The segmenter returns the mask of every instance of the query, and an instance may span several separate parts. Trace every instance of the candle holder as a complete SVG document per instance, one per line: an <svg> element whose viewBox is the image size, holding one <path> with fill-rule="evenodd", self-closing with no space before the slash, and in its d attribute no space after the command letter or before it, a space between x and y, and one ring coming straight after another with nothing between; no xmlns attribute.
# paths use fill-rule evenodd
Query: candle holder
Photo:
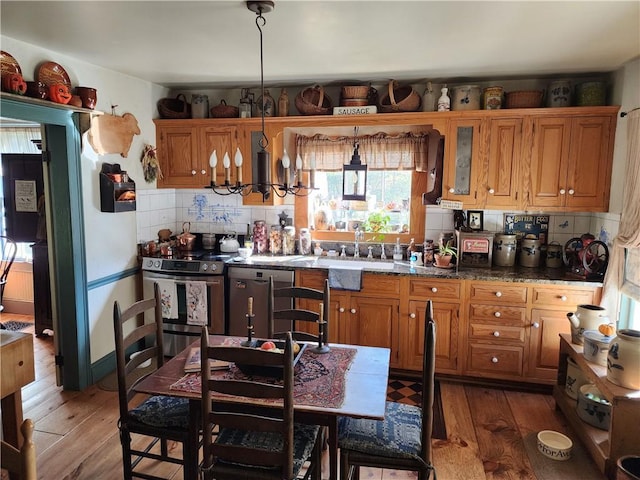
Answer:
<svg viewBox="0 0 640 480"><path fill-rule="evenodd" d="M328 353L330 351L330 347L326 344L323 343L324 333L324 327L327 322L320 317L317 322L318 324L319 335L318 338L318 346L311 348L311 351L320 354Z"/></svg>
<svg viewBox="0 0 640 480"><path fill-rule="evenodd" d="M253 319L255 315L248 313L246 314L247 320L247 340L241 342L241 346L248 347L255 347L257 343L253 338L253 329L254 331L253 323Z"/></svg>

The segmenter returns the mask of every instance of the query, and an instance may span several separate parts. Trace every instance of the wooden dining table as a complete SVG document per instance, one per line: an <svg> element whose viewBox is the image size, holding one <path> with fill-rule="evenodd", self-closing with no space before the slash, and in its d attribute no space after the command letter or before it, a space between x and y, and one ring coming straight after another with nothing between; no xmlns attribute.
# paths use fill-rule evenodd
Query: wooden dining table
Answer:
<svg viewBox="0 0 640 480"><path fill-rule="evenodd" d="M294 406L296 421L304 423L328 426L329 434L328 442L330 466L330 479L337 480L338 472L338 420L339 416L375 419L384 419L390 357L390 350L386 348L334 344L329 347L352 349L356 352L344 378L344 399L339 406L320 406L315 402L296 402ZM177 356L170 359L160 368L141 381L135 388L137 392L152 395L164 395L185 398L190 400L190 427L194 436L198 435L200 426L201 392L177 390L170 387L185 376L184 365L191 348L200 344L198 339ZM210 340L211 345L226 343L234 337L211 335ZM186 468L184 472L197 472L198 457L196 452L194 458L184 460L192 467ZM185 480L197 480L191 478L185 473ZM294 397L299 386L295 385L294 390Z"/></svg>

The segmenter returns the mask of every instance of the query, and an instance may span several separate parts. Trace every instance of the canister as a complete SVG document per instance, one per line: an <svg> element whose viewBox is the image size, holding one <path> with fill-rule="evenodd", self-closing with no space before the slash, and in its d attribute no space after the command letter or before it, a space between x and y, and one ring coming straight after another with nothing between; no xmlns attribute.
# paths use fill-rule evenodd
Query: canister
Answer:
<svg viewBox="0 0 640 480"><path fill-rule="evenodd" d="M192 118L196 119L203 118L208 118L209 114L209 101L207 95L193 94L192 99L191 108Z"/></svg>
<svg viewBox="0 0 640 480"><path fill-rule="evenodd" d="M503 266L510 267L515 265L517 242L515 234L504 234L496 233L494 237L493 248L494 251L493 256L493 262L495 266Z"/></svg>
<svg viewBox="0 0 640 480"><path fill-rule="evenodd" d="M563 266L562 251L563 247L559 243L554 241L547 246L545 260L545 264L547 268L560 268Z"/></svg>
<svg viewBox="0 0 640 480"><path fill-rule="evenodd" d="M589 361L602 366L607 366L607 358L610 344L613 339L614 338L606 336L595 330L585 330L583 334L584 345L583 350L583 356Z"/></svg>
<svg viewBox="0 0 640 480"><path fill-rule="evenodd" d="M640 331L631 329L622 329L617 332L617 335L611 342L608 353L607 368L607 380L620 386L634 390L640 390Z"/></svg>
<svg viewBox="0 0 640 480"><path fill-rule="evenodd" d="M282 232L282 253L285 255L291 255L295 253L295 227L291 226L285 226Z"/></svg>
<svg viewBox="0 0 640 480"><path fill-rule="evenodd" d="M541 254L541 241L537 239L527 238L523 238L521 242L520 261L520 265L524 267L538 267L540 262Z"/></svg>
<svg viewBox="0 0 640 480"><path fill-rule="evenodd" d="M567 107L571 106L572 100L572 89L571 82L567 80L558 80L549 84L547 91L547 100L546 105L551 108L558 107Z"/></svg>
<svg viewBox="0 0 640 480"><path fill-rule="evenodd" d="M602 82L585 82L576 86L576 102L577 106L603 106L606 102L606 98L605 84Z"/></svg>
<svg viewBox="0 0 640 480"><path fill-rule="evenodd" d="M312 244L310 230L307 228L301 228L299 236L299 253L303 255L309 255L311 252Z"/></svg>
<svg viewBox="0 0 640 480"><path fill-rule="evenodd" d="M254 252L256 254L263 254L267 252L269 245L267 237L267 231L266 222L259 220L254 222L253 232Z"/></svg>
<svg viewBox="0 0 640 480"><path fill-rule="evenodd" d="M486 110L501 109L503 101L503 87L499 86L493 86L484 89L483 94L484 94L483 107Z"/></svg>
<svg viewBox="0 0 640 480"><path fill-rule="evenodd" d="M269 250L272 254L277 255L282 254L282 235L281 226L276 224L270 226L269 241Z"/></svg>
<svg viewBox="0 0 640 480"><path fill-rule="evenodd" d="M480 87L475 85L463 85L463 86L452 87L451 110L455 111L464 110L480 110Z"/></svg>
<svg viewBox="0 0 640 480"><path fill-rule="evenodd" d="M565 393L572 399L577 399L580 387L585 384L590 383L576 362L571 357L567 357L567 368L565 384Z"/></svg>

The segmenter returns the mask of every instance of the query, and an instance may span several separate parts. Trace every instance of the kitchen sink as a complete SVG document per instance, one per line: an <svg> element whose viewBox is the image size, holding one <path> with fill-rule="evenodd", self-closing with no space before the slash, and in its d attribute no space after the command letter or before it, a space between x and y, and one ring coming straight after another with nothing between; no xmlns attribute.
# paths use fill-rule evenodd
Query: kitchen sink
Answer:
<svg viewBox="0 0 640 480"><path fill-rule="evenodd" d="M353 269L374 270L394 270L394 264L392 261L360 260L352 260L348 258L324 257L319 257L316 261L316 265L320 267Z"/></svg>
<svg viewBox="0 0 640 480"><path fill-rule="evenodd" d="M259 263L283 263L289 261L293 261L309 259L303 255L251 255L247 260L252 262Z"/></svg>

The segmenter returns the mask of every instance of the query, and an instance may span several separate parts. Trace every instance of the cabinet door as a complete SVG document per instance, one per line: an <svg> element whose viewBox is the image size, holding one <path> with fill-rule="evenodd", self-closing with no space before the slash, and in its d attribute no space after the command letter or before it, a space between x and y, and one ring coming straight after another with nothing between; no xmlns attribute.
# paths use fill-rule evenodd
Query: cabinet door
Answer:
<svg viewBox="0 0 640 480"><path fill-rule="evenodd" d="M398 326L399 301L395 299L387 299L351 296L350 307L346 328L347 342L351 344L391 348L391 367L399 367Z"/></svg>
<svg viewBox="0 0 640 480"><path fill-rule="evenodd" d="M611 164L612 156L610 152L611 128L611 117L588 117L574 118L572 122L570 151L566 187L567 185L566 206L586 208L590 211L607 211L609 203L609 196L611 173Z"/></svg>
<svg viewBox="0 0 640 480"><path fill-rule="evenodd" d="M528 377L549 381L555 381L557 374L559 353L560 333L570 333L570 324L566 316L567 312L552 310L532 309L531 314L531 324L529 345L528 366Z"/></svg>
<svg viewBox="0 0 640 480"><path fill-rule="evenodd" d="M483 164L484 156L481 151L481 134L480 129L482 121L478 119L452 119L449 124L448 133L445 140L445 155L443 180L443 199L463 202L465 207L480 205L484 198L483 192L478 192L479 176L486 174Z"/></svg>
<svg viewBox="0 0 640 480"><path fill-rule="evenodd" d="M229 180L230 184L235 184L237 179L235 164L234 159L238 141L235 127L209 126L211 127L198 127L199 147L200 173L202 176L202 186L208 185L212 178L213 173L209 165L209 159L214 150L216 151L217 161L215 176L216 185L223 185L225 181L225 172L223 162L225 154L228 154L230 159ZM249 161L249 158L244 158L244 161Z"/></svg>
<svg viewBox="0 0 640 480"><path fill-rule="evenodd" d="M433 309L434 318L436 325L436 372L441 373L458 373L458 354L459 308L458 304L439 302L433 302ZM409 301L409 317L401 323L400 329L402 340L402 368L418 371L422 370L424 351L424 329L426 301Z"/></svg>
<svg viewBox="0 0 640 480"><path fill-rule="evenodd" d="M520 184L519 177L519 165L521 156L522 118L507 118L491 120L489 128L488 176L486 186L485 207L518 208Z"/></svg>
<svg viewBox="0 0 640 480"><path fill-rule="evenodd" d="M198 158L198 142L196 130L189 126L172 126L168 127L157 126L158 148L158 160L164 177L157 181L158 187L184 188L193 187L201 187L209 183L207 169L203 175Z"/></svg>
<svg viewBox="0 0 640 480"><path fill-rule="evenodd" d="M570 139L569 131L571 124L571 120L564 117L534 119L533 129L533 144L531 153L530 172L530 197L527 205L534 207L557 207L564 206L567 188L566 184Z"/></svg>

